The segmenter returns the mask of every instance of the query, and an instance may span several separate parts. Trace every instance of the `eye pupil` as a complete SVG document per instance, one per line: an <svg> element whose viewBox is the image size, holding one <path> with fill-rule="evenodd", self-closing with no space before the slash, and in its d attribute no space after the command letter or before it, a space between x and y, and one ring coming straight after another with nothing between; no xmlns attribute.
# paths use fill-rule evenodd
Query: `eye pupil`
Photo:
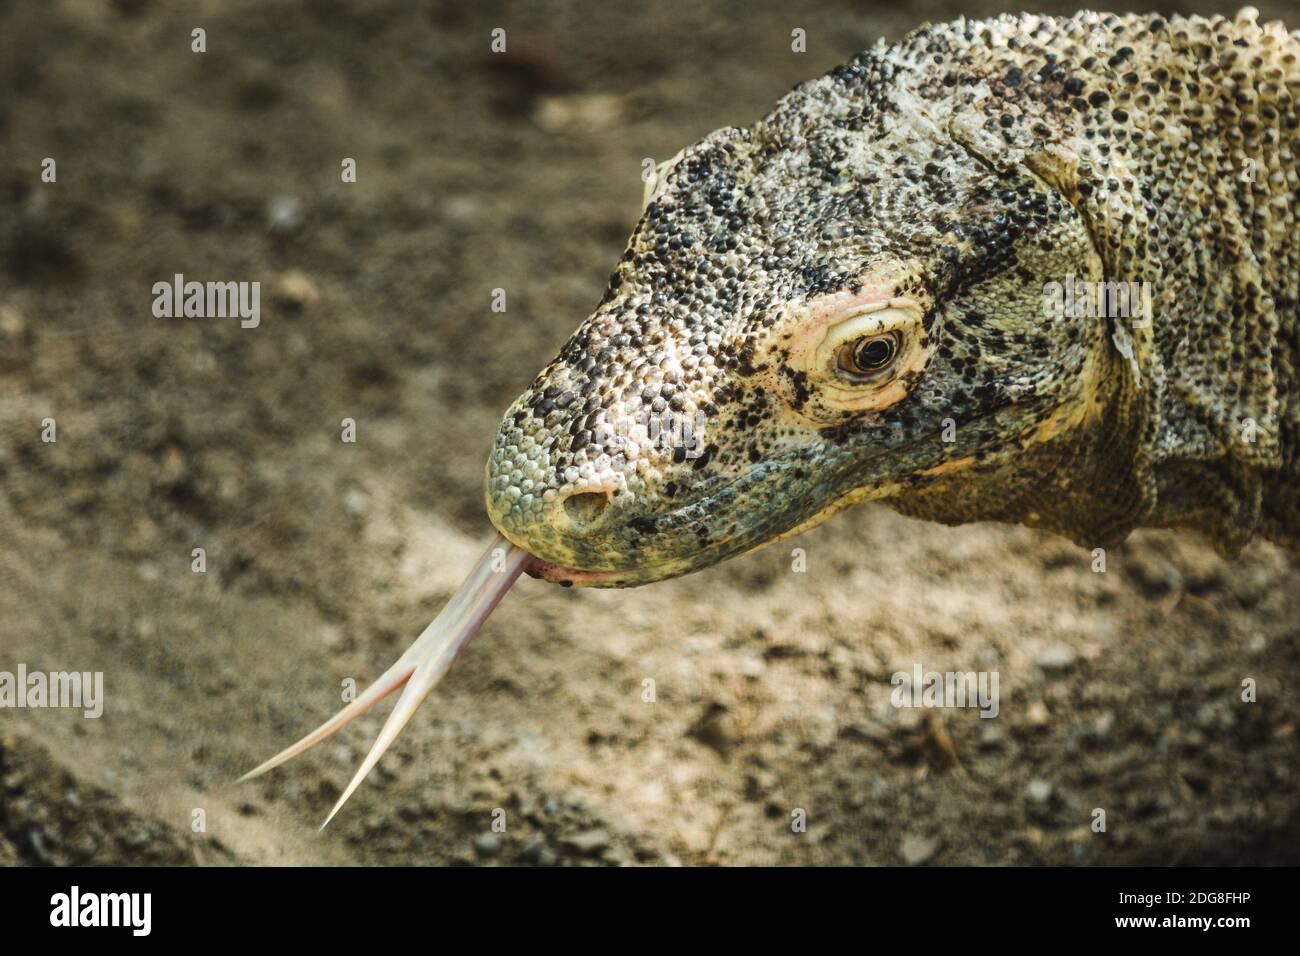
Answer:
<svg viewBox="0 0 1300 956"><path fill-rule="evenodd" d="M895 360L898 349L898 338L896 334L885 334L861 338L841 351L839 364L842 370L851 377L872 376L888 369Z"/></svg>
<svg viewBox="0 0 1300 956"><path fill-rule="evenodd" d="M859 342L854 349L854 364L864 371L877 371L886 366L892 358L894 353L894 345L892 339L886 338L875 338Z"/></svg>
<svg viewBox="0 0 1300 956"><path fill-rule="evenodd" d="M856 385L878 385L887 378L890 371L897 361L903 344L903 336L897 331L882 332L844 341L837 349L835 361L835 370L840 377Z"/></svg>

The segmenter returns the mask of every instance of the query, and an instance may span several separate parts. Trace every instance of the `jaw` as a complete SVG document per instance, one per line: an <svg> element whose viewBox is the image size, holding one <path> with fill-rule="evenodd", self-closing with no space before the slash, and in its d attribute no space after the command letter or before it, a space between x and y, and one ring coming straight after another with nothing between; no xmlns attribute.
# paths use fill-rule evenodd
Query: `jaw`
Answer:
<svg viewBox="0 0 1300 956"><path fill-rule="evenodd" d="M568 586L618 588L639 586L691 573L772 542L806 518L802 502L808 501L807 489L789 488L790 465L782 461L769 461L758 464L730 480L716 480L709 492L684 505L649 493L626 506L618 521L597 534L570 540L547 522L524 528L504 526L489 499L488 515L502 535L534 557L526 572L535 577Z"/></svg>
<svg viewBox="0 0 1300 956"><path fill-rule="evenodd" d="M723 561L753 553L814 528L841 511L859 503L888 497L898 490L892 483L886 487L858 489L833 502L819 512L784 531L737 548L709 547L675 560L622 570L591 571L567 567L535 558L525 571L529 576L567 587L624 588L636 587L696 572Z"/></svg>
<svg viewBox="0 0 1300 956"><path fill-rule="evenodd" d="M853 504L889 496L899 490L893 481L849 489L846 493L826 497L826 504L811 512L804 505L815 497L810 489L774 490L771 485L776 474L782 474L787 466L768 462L729 483L714 494L659 519L669 529L641 543L636 552L644 557L638 564L618 565L623 556L633 550L611 541L600 566L574 567L566 559L554 560L536 554L529 541L498 526L498 530L514 544L535 556L524 571L531 576L567 587L627 588L645 585L699 571L732 558L749 554L812 528ZM704 543L693 532L702 519L727 526ZM644 513L654 513L652 503ZM784 509L775 503L788 502Z"/></svg>
<svg viewBox="0 0 1300 956"><path fill-rule="evenodd" d="M602 555L601 566L578 567L568 564L569 559L552 560L539 554L544 548L535 546L526 538L498 526L497 530L512 543L534 556L523 572L530 576L567 587L627 588L649 584L692 573L721 562L729 558L764 546L778 538L767 534L756 521L753 527L738 527L735 534L713 540L702 546L682 548L681 543L688 538L665 535L652 537L637 549L643 559L634 564L620 564L631 549L612 541ZM729 514L734 521L738 513L732 510Z"/></svg>
<svg viewBox="0 0 1300 956"><path fill-rule="evenodd" d="M722 561L740 552L731 540L722 541L679 555L657 549L662 558L626 567L600 568L579 568L538 556L528 541L497 526L498 533L533 557L523 570L526 575L566 587L627 588L645 585L695 572ZM621 554L617 546L611 546L610 553L615 555ZM769 541L761 541L748 550L764 546Z"/></svg>
<svg viewBox="0 0 1300 956"><path fill-rule="evenodd" d="M716 562L716 560L701 560L693 561L689 558L672 564L640 567L626 571L591 571L565 567L535 558L524 571L530 576L566 587L621 588L635 587L687 574Z"/></svg>
<svg viewBox="0 0 1300 956"><path fill-rule="evenodd" d="M676 559L619 570L585 570L555 564L535 557L524 571L530 576L566 587L627 588L642 586L690 574L726 560L759 550L811 525L810 523L798 529L763 540L746 547L737 548L720 545L708 547ZM821 517L812 523L820 523Z"/></svg>

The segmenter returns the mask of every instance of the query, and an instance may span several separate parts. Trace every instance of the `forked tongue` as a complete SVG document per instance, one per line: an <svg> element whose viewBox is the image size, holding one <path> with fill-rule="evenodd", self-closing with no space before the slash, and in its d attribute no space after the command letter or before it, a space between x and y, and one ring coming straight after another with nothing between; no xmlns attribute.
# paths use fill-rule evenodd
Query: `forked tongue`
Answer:
<svg viewBox="0 0 1300 956"><path fill-rule="evenodd" d="M498 533L457 593L434 620L392 666L349 705L305 737L240 778L238 783L257 777L324 740L399 687L406 685L395 707L352 780L321 826L322 830L345 803L403 729L426 696L442 678L533 557L529 553L513 545Z"/></svg>

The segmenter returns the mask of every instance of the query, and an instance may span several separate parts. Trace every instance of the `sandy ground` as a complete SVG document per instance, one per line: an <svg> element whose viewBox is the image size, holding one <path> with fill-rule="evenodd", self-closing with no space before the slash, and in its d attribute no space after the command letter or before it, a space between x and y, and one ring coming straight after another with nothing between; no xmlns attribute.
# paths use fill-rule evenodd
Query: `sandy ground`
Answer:
<svg viewBox="0 0 1300 956"><path fill-rule="evenodd" d="M1193 538L1143 532L1094 572L1091 555L1047 535L991 525L946 530L865 506L787 544L684 579L626 592L584 592L522 580L370 780L322 836L315 831L383 719L381 709L284 769L246 786L230 781L338 708L344 680L366 684L395 658L457 586L489 533L481 504L483 464L498 416L596 302L640 207L642 158L664 159L713 128L755 120L790 86L924 20L999 10L996 4L599 3L206 2L0 2L0 612L0 669L103 671L107 703L97 721L68 710L0 710L0 863L1124 864L1300 862L1298 699L1300 571L1265 543L1227 564ZM999 671L1000 715L894 709L890 674L923 669ZM153 318L151 285L179 272L192 279L262 281L262 321ZM1300 22L1295 5L1259 3L1265 14ZM493 27L507 29L508 54L488 52ZM789 52L792 28L807 30L808 53ZM57 160L57 184L39 182L42 158ZM357 159L358 182L340 183L342 158ZM208 53L189 51L193 27L206 28ZM358 442L340 442L342 418L356 419ZM42 419L56 419L57 443L40 441ZM1243 679L1258 681L1258 702L1240 701ZM807 572L793 573L791 548L807 550ZM488 308L495 288L508 290L504 315ZM207 573L190 571L194 547L206 549Z"/></svg>

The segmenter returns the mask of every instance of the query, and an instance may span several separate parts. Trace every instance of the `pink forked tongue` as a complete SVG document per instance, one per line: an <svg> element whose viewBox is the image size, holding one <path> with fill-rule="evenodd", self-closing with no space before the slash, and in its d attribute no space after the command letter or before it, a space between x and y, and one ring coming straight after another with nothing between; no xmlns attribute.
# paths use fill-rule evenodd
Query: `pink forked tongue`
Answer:
<svg viewBox="0 0 1300 956"><path fill-rule="evenodd" d="M354 701L304 738L240 778L239 782L257 777L322 741L402 685L406 686L361 766L321 827L322 831L349 798L412 717L422 701L439 682L533 557L497 534L456 595L399 659Z"/></svg>

